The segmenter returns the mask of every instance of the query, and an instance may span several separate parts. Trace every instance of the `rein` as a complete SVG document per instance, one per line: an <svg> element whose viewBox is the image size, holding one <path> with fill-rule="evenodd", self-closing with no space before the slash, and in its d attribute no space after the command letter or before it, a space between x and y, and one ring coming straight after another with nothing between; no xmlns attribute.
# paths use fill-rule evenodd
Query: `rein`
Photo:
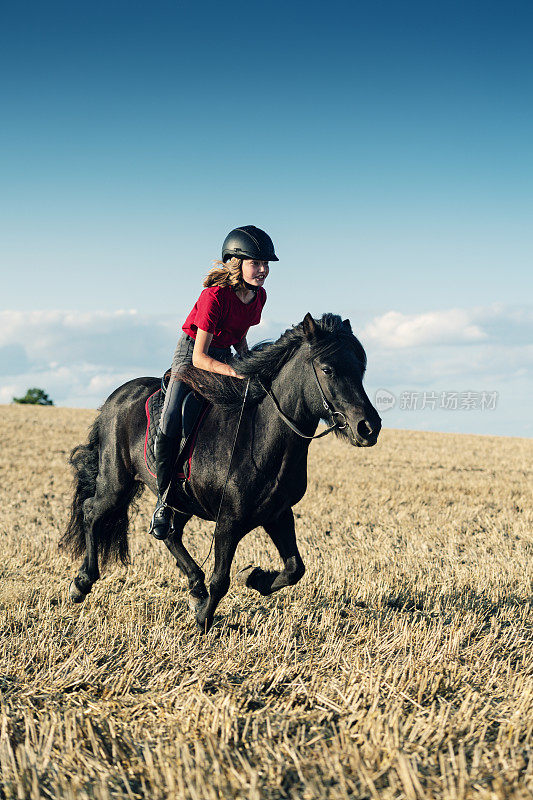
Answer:
<svg viewBox="0 0 533 800"><path fill-rule="evenodd" d="M244 394L238 422L236 429L225 481L221 495L214 529L209 550L204 560L200 566L202 568L211 554L219 522L223 502L231 469L234 453L243 413L248 393L250 382L250 378L248 378Z"/></svg>
<svg viewBox="0 0 533 800"><path fill-rule="evenodd" d="M281 409L279 403L271 390L265 387L260 378L258 381L261 387L272 400L279 415L289 428L302 438L310 440L321 438L336 429L342 430L347 427L347 421L345 416L342 412L334 410L325 395L319 380L314 361L312 361L313 370L323 406L333 424L324 431L313 436L306 435L287 417ZM343 425L334 419L337 415L343 419Z"/></svg>

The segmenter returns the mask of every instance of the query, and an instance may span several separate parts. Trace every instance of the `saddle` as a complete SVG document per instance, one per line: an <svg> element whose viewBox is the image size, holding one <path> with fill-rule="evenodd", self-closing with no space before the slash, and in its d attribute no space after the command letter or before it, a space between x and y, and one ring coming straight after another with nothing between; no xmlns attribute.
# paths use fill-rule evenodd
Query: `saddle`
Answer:
<svg viewBox="0 0 533 800"><path fill-rule="evenodd" d="M209 405L205 398L190 389L183 399L181 417L182 421L180 446L174 469L174 476L183 480L189 480L192 455L198 432ZM144 456L147 469L152 476L156 477L155 456L154 449L162 410L170 375L170 369L163 376L160 388L150 395L146 401L145 406L147 421L144 450Z"/></svg>

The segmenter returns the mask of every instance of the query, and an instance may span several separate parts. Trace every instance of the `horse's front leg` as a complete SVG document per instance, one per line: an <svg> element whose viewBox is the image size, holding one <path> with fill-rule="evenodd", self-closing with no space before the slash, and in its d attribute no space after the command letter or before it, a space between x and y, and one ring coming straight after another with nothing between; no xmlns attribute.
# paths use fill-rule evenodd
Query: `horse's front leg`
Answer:
<svg viewBox="0 0 533 800"><path fill-rule="evenodd" d="M205 576L203 571L192 557L185 547L182 540L184 527L191 517L187 515L176 512L174 514L174 532L163 541L171 553L176 559L177 566L184 573L188 579L189 590L190 594L189 606L194 613L203 606L209 596L205 584Z"/></svg>
<svg viewBox="0 0 533 800"><path fill-rule="evenodd" d="M282 588L296 584L301 578L306 570L297 546L294 523L294 517L291 507L270 522L264 524L264 528L276 547L284 563L283 571L265 570L259 567L250 566L239 573L238 579L241 584L254 589L264 595L268 595Z"/></svg>
<svg viewBox="0 0 533 800"><path fill-rule="evenodd" d="M195 616L196 622L200 630L206 633L211 627L215 611L218 604L228 591L230 584L230 570L237 546L245 532L241 528L232 523L223 524L221 523L215 537L215 556L214 567L209 584L209 594L205 601L197 606Z"/></svg>

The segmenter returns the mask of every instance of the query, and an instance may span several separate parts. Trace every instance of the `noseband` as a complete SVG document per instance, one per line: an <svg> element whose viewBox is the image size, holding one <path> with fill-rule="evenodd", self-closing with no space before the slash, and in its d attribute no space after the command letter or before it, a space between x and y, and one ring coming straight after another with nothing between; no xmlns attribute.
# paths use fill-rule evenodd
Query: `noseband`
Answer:
<svg viewBox="0 0 533 800"><path fill-rule="evenodd" d="M345 416L341 411L336 411L328 401L325 395L319 380L314 361L312 360L313 371L323 406L332 424L324 431L319 434L313 436L309 436L300 431L281 409L277 400L271 390L266 388L259 378L259 384L266 393L272 400L279 415L292 431L302 438L311 440L321 438L336 429L342 430L347 427L347 421ZM336 420L335 417L341 417L343 424Z"/></svg>

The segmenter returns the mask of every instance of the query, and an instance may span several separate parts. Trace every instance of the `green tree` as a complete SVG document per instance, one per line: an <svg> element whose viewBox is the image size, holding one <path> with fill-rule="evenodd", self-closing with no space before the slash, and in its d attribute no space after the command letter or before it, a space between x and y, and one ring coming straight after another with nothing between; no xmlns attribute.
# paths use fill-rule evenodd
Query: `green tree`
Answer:
<svg viewBox="0 0 533 800"><path fill-rule="evenodd" d="M42 389L34 387L27 390L26 395L23 397L18 398L14 397L13 402L21 404L34 404L50 406L54 405L53 401L49 397L47 393Z"/></svg>

